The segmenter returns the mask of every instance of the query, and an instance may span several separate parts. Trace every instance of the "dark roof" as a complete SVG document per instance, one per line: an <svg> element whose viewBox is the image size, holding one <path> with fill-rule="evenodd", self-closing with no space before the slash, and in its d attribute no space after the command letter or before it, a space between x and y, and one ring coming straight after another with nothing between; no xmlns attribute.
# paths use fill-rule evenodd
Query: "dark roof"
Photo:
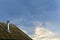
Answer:
<svg viewBox="0 0 60 40"><path fill-rule="evenodd" d="M7 30L7 23L0 22L0 39L13 39L26 40L32 40L30 37L21 30L14 25L15 24L10 24L10 32L11 32L10 34Z"/></svg>

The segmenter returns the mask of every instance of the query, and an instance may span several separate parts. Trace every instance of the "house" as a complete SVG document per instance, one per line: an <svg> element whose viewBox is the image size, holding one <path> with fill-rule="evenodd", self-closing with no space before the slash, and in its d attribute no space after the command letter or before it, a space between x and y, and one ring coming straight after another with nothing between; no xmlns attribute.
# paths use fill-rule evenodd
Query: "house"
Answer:
<svg viewBox="0 0 60 40"><path fill-rule="evenodd" d="M0 22L0 39L6 39L11 40L9 39L18 40L32 40L30 37L21 30L16 26L15 25L10 23L11 24L7 24L10 22L4 23L5 22Z"/></svg>

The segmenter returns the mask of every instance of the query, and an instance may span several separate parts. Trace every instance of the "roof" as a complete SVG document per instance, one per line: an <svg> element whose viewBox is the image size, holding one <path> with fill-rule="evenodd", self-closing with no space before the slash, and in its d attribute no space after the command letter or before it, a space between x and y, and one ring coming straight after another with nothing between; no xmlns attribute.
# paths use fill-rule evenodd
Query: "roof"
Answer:
<svg viewBox="0 0 60 40"><path fill-rule="evenodd" d="M13 24L8 25L10 26L10 32L11 32L10 34L7 30L7 23L0 22L0 39L13 39L26 40L32 40L30 37L21 30L18 28L16 28L18 27Z"/></svg>

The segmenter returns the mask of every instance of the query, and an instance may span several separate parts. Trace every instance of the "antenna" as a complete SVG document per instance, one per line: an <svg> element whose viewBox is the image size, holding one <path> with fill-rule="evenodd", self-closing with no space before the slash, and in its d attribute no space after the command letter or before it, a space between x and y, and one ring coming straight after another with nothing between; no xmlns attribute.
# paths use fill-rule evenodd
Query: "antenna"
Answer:
<svg viewBox="0 0 60 40"><path fill-rule="evenodd" d="M7 21L7 31L10 33L9 21Z"/></svg>

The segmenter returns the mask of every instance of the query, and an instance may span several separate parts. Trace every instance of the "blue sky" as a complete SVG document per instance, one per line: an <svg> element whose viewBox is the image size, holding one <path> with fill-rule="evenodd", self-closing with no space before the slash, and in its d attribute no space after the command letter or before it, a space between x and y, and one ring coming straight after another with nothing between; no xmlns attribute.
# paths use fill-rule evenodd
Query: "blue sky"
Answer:
<svg viewBox="0 0 60 40"><path fill-rule="evenodd" d="M22 29L27 31L29 33L27 34L31 34L30 35L34 33L35 25L34 27L33 22L36 22L37 21L45 23L46 26L43 26L43 28L47 28L52 31L56 32L60 32L59 29L60 31L60 1L58 0L0 0L0 21L5 22L8 20L12 21L10 22L16 25L20 28L22 28ZM47 21L47 25L46 23ZM50 24L52 25L49 25Z"/></svg>

